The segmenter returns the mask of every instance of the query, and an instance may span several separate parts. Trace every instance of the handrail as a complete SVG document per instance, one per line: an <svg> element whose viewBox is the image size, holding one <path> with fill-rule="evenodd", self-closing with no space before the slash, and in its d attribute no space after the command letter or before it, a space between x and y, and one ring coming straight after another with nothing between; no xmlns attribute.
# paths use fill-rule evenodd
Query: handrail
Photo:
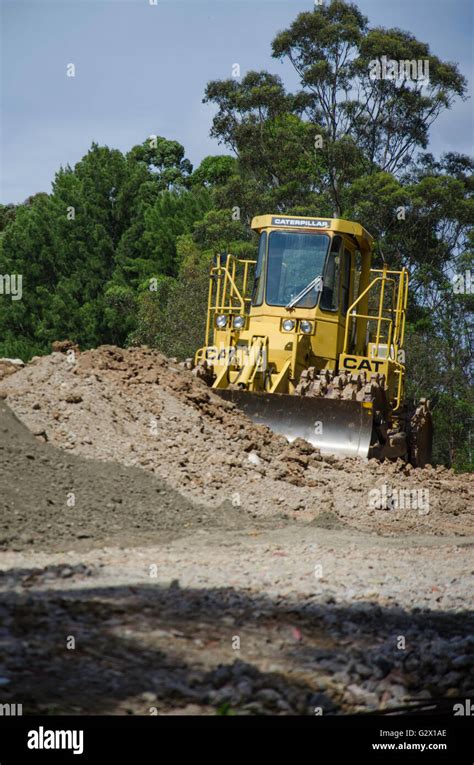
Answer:
<svg viewBox="0 0 474 765"><path fill-rule="evenodd" d="M343 353L347 353L347 345L349 330L349 320L356 318L366 318L372 320L383 321L381 320L392 321L390 318L381 316L381 305L379 300L379 312L377 316L363 315L357 314L357 312L353 313L356 306L374 286L378 281L385 281L385 277L376 277L364 290L348 309L346 315L348 319L346 323L343 348ZM391 278L390 281L395 282Z"/></svg>
<svg viewBox="0 0 474 765"><path fill-rule="evenodd" d="M386 357L394 366L398 381L393 409L394 413L400 408L402 399L404 365L398 361L398 350L403 344L405 330L406 312L408 297L408 275L405 268L400 271L388 270L385 266L383 269L369 269L372 274L382 274L374 278L348 309L343 346L343 353L348 353L349 328L352 322L359 318L369 321L377 321L377 328L375 342L375 350L378 357L382 328L382 322L388 322L387 339L387 352ZM362 299L372 290L379 281L381 285L378 301L378 308L375 315L357 313L356 308ZM391 316L383 316L386 283L391 281L396 291L396 300L392 294L391 305L389 309ZM398 281L393 277L398 276Z"/></svg>
<svg viewBox="0 0 474 765"><path fill-rule="evenodd" d="M229 297L231 298L233 293L235 293L235 295L240 304L241 310L245 310L245 300L240 293L233 279L229 270L226 268L224 268L224 275L223 300L227 290L227 279L231 285L231 289ZM232 310L233 306L229 304L228 306L222 304L222 311L228 310ZM220 305L217 305L212 307L214 310L219 309Z"/></svg>
<svg viewBox="0 0 474 765"><path fill-rule="evenodd" d="M244 313L251 302L251 297L244 297L247 291L250 265L255 265L256 260L250 259L240 259L228 253L224 264L219 261L217 265L211 265L210 273L206 327L206 344L209 344L212 321L212 313L231 313L238 309ZM237 286L237 268L239 264L243 265L243 269L241 289ZM234 301L238 302L238 306L234 305Z"/></svg>
<svg viewBox="0 0 474 765"><path fill-rule="evenodd" d="M375 341L377 352L381 343L382 322L389 322L387 337L388 353L392 345L397 348L402 345L404 336L408 290L408 280L405 268L400 271L390 270L386 268L380 269L369 269L372 274L381 274L381 276L376 276L350 306L346 314L347 318L345 329L343 348L343 354L348 352L349 331L352 321L361 318L371 321L376 321L377 325ZM378 282L381 282L377 311L374 315L357 313L356 308L363 298L373 290ZM391 316L383 316L386 287L387 282L391 282L396 290L396 300L392 299L392 304L390 310ZM396 279L392 276L399 276L398 283Z"/></svg>

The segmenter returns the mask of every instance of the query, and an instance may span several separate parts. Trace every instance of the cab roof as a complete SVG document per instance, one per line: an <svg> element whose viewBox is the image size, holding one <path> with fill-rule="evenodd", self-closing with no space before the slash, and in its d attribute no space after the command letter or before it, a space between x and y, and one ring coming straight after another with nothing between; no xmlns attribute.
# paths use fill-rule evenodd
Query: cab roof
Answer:
<svg viewBox="0 0 474 765"><path fill-rule="evenodd" d="M251 224L251 228L259 232L266 229L278 229L316 231L330 231L354 236L360 245L370 248L373 242L373 237L358 223L342 219L332 218L311 217L307 216L271 215L268 214L254 217Z"/></svg>

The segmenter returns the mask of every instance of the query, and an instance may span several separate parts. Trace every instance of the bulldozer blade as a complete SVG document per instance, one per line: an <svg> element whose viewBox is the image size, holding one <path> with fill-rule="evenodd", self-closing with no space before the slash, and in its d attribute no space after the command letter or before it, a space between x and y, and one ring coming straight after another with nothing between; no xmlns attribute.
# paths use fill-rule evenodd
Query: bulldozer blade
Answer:
<svg viewBox="0 0 474 765"><path fill-rule="evenodd" d="M298 396L299 395L256 393L231 389L214 389L222 398L233 403L255 423L266 425L275 432L284 436L291 442L297 438L303 438L319 449L323 455L334 455L338 457L367 457L371 441L373 421L371 410L364 408L360 402L344 400Z"/></svg>

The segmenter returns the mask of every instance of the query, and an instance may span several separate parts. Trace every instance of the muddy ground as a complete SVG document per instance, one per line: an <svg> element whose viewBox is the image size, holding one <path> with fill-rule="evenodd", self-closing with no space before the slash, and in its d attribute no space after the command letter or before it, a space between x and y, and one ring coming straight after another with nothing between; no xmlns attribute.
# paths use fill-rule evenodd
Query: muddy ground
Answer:
<svg viewBox="0 0 474 765"><path fill-rule="evenodd" d="M292 444L251 422L177 364L152 350L104 347L83 353L53 353L7 375L0 382L0 701L23 703L24 713L185 714L301 714L388 711L413 705L453 707L454 700L474 697L474 650L472 602L474 532L472 477L440 468L414 470L405 465L323 458L303 441Z"/></svg>

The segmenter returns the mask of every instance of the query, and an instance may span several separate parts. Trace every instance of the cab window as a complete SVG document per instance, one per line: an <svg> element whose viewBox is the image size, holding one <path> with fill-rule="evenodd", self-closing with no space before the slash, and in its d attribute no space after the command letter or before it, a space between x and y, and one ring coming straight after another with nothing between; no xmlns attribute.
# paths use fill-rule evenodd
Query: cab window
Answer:
<svg viewBox="0 0 474 765"><path fill-rule="evenodd" d="M267 265L266 304L273 306L285 306L307 288L317 277L322 275L330 238L326 234L311 232L272 231L269 237ZM298 303L298 307L314 308L318 302L319 290L314 286Z"/></svg>
<svg viewBox="0 0 474 765"><path fill-rule="evenodd" d="M341 298L342 300L342 311L345 315L351 303L350 283L351 271L351 253L349 249L344 249L344 258L342 272Z"/></svg>
<svg viewBox="0 0 474 765"><path fill-rule="evenodd" d="M336 311L339 304L339 290L340 272L343 244L341 236L335 236L332 241L331 247L328 256L324 273L323 286L320 303L320 309L328 311Z"/></svg>
<svg viewBox="0 0 474 765"><path fill-rule="evenodd" d="M266 251L267 233L263 232L260 237L259 244L258 256L255 271L255 279L252 297L252 303L255 307L261 305L263 301L264 287L264 264Z"/></svg>

